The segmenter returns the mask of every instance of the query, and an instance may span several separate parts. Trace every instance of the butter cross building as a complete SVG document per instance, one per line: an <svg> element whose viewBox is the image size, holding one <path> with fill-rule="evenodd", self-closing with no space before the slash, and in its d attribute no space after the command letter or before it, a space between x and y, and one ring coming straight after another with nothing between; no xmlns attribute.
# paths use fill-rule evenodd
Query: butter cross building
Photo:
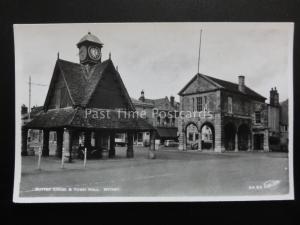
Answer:
<svg viewBox="0 0 300 225"><path fill-rule="evenodd" d="M103 62L101 52L103 44L95 35L88 33L76 44L79 50L79 63L70 62L62 59L57 59L48 91L42 111L29 122L22 127L22 155L27 155L27 142L29 130L40 130L43 134L42 156L49 157L49 132L56 132L57 140L56 155L61 158L64 152L69 153L69 160L78 155L82 146L86 148L88 153L99 152L99 157L102 158L102 152L108 152L110 158L115 156L115 136L120 133L127 133L127 157L130 158L134 156L133 143L133 137L136 132L147 132L152 133L153 127L145 119L139 118L129 118L123 114L119 115L120 110L127 112L135 111L135 108L119 73L112 61L111 57ZM94 116L99 114L108 116L102 117Z"/></svg>

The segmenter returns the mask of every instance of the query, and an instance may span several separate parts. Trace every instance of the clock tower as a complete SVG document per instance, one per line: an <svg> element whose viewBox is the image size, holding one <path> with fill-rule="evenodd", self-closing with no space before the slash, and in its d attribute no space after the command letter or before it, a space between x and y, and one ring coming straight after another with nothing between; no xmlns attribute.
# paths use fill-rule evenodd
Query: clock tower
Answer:
<svg viewBox="0 0 300 225"><path fill-rule="evenodd" d="M99 40L99 38L89 32L77 43L77 46L79 50L79 55L80 63L84 65L93 65L99 63L101 63L101 48L103 47L103 43Z"/></svg>

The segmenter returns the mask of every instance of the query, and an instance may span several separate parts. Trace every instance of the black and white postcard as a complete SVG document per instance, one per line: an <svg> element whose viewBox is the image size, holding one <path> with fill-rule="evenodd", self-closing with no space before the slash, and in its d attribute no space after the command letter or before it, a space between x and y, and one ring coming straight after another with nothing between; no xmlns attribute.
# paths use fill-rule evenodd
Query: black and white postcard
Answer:
<svg viewBox="0 0 300 225"><path fill-rule="evenodd" d="M14 24L15 58L15 116L16 120L14 201L27 203L40 202L149 202L288 200L294 199L293 162L293 23L223 23L173 22L169 23L91 23L69 24Z"/></svg>

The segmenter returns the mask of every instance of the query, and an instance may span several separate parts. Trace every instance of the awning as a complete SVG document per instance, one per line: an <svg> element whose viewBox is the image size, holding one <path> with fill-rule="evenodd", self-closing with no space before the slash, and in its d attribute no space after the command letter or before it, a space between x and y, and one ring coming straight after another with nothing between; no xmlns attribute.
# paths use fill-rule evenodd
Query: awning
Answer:
<svg viewBox="0 0 300 225"><path fill-rule="evenodd" d="M160 128L156 128L158 135L162 138L169 138L173 139L178 137L177 132L177 128L173 127L169 128L171 127L158 127Z"/></svg>

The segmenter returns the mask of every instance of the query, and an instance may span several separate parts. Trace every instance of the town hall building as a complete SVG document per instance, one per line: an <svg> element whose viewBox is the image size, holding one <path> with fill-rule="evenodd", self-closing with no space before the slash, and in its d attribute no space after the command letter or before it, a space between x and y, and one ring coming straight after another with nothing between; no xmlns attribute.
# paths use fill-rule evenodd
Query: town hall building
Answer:
<svg viewBox="0 0 300 225"><path fill-rule="evenodd" d="M56 132L56 153L57 157L62 157L63 153L69 154L69 161L79 153L80 147L87 148L88 155L95 151L99 152L98 156L101 157L104 151L108 152L109 157L115 157L115 135L119 133L126 133L127 139L127 157L134 157L133 144L133 136L138 132L146 132L153 133L153 126L144 119L128 117L126 113L121 114L118 112L131 112L136 110L128 93L119 73L115 67L110 57L106 60L102 61L101 51L103 44L97 37L89 32L77 44L79 51L79 57L80 63L75 63L58 58L56 62L49 88L42 111L29 122L22 126L22 155L27 155L27 140L29 130L41 130L43 134L42 143L42 156L49 156L49 132ZM154 147L154 137L153 142Z"/></svg>
<svg viewBox="0 0 300 225"><path fill-rule="evenodd" d="M179 93L180 99L180 110L184 112L207 112L202 114L199 113L192 117L183 116L178 120L179 146L179 150L186 150L189 148L201 150L205 149L217 152L232 151L241 151L258 150L269 151L269 141L271 135L279 140L279 114L280 110L278 93L276 89L270 91L270 105L265 102L266 98L256 92L245 85L245 76L238 76L238 82L234 83L197 73Z"/></svg>

